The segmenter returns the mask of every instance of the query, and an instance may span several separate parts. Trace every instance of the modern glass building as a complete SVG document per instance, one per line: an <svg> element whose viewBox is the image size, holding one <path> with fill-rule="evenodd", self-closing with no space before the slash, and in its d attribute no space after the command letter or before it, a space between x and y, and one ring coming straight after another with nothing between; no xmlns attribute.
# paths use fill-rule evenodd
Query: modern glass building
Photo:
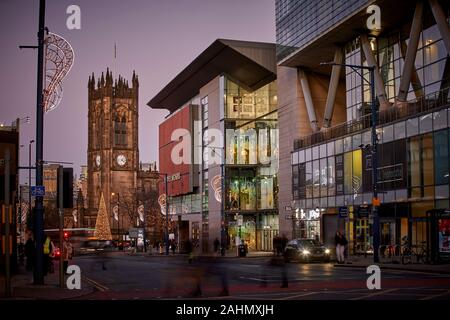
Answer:
<svg viewBox="0 0 450 320"><path fill-rule="evenodd" d="M395 6L387 1L288 1L278 0L277 5L277 47L279 90L280 164L279 179L290 179L286 186L280 185L280 214L290 218L280 220L280 230L290 231L293 237L318 238L331 244L336 230L344 230L350 241L350 253L370 252L372 244L372 190L371 125L371 98L369 73L357 66L375 66L374 82L378 120L378 162L377 173L380 204L379 211L381 223L381 244L385 246L400 244L406 235L414 245L421 245L423 241L442 256L450 252L446 227L449 221L449 184L450 30L449 26L450 6L446 1L397 1ZM367 22L374 12L373 4L380 9L380 27L375 30L368 28ZM295 137L289 138L283 127L290 127ZM321 62L334 62L334 66L322 66ZM402 8L402 15L398 16L398 8ZM285 135L287 143L280 142ZM289 197L283 194L289 190Z"/></svg>
<svg viewBox="0 0 450 320"><path fill-rule="evenodd" d="M273 237L278 234L278 130L275 44L241 41L217 40L193 61L147 104L153 108L169 109L170 114L160 126L160 171L176 178L168 182L167 198L170 217L188 230L186 237L200 240L200 246L204 252L213 250L213 243L217 239L230 250L236 250L238 244L245 243L250 250L272 250ZM175 165L171 159L171 154L180 141L189 141L189 151L191 163L184 161ZM179 141L171 135L177 129L184 129ZM160 191L165 194L164 187ZM188 135L192 138L185 140Z"/></svg>

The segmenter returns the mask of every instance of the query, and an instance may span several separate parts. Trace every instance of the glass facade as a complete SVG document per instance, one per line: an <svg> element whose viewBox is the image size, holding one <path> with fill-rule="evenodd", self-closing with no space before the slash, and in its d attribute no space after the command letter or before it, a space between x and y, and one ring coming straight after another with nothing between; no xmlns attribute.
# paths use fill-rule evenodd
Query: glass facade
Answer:
<svg viewBox="0 0 450 320"><path fill-rule="evenodd" d="M442 38L436 25L432 25L421 32L415 63L415 69L407 95L408 101L438 92L442 89L442 83L447 83L450 78L450 68L446 69L447 55ZM403 70L409 34L399 31L395 31L384 37L369 38L372 51L378 63L379 71L384 84L388 101L393 103L399 90L400 80ZM370 113L370 84L369 73L366 69L361 75L360 70L356 70L346 67L346 95L347 121L358 120L363 116ZM358 39L356 39L345 46L345 64L368 66ZM430 127L423 126L423 130L431 131ZM424 121L431 121L425 117Z"/></svg>
<svg viewBox="0 0 450 320"><path fill-rule="evenodd" d="M331 27L340 23L346 17L357 11L364 6L371 2L367 0L357 0L353 1L339 0L276 0L276 29L277 51L277 60L279 61L283 59L293 52L302 47L306 44L322 35Z"/></svg>
<svg viewBox="0 0 450 320"><path fill-rule="evenodd" d="M224 203L230 247L236 246L236 239L243 240L251 249L264 250L272 250L272 239L278 232L277 210L278 172L278 123L276 110L277 106L277 90L275 81L268 84L253 92L249 92L224 76L224 91L225 163L225 184Z"/></svg>
<svg viewBox="0 0 450 320"><path fill-rule="evenodd" d="M444 108L436 112L422 115L415 120L411 119L387 125L378 129L380 139L378 147L378 187L381 206L379 210L381 219L382 244L390 244L399 243L400 235L408 235L408 220L410 232L414 237L413 242L424 241L426 230L424 218L429 209L449 206L450 130L449 114L450 109ZM293 198L297 209L307 211L320 209L330 213L337 213L338 207L347 206L351 215L346 220L346 232L352 240L351 249L355 252L364 252L371 244L371 220L369 215L361 213L361 208L372 203L372 169L371 152L363 146L349 143L349 141L364 141L368 131L292 152ZM316 149L321 150L316 161L303 155L313 154ZM301 218L296 227L302 224Z"/></svg>

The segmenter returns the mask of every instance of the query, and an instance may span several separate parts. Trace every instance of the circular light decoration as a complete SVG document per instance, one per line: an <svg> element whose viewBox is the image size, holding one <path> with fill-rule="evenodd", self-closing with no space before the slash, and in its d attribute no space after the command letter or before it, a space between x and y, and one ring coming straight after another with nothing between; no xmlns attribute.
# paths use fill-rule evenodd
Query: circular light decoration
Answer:
<svg viewBox="0 0 450 320"><path fill-rule="evenodd" d="M117 221L119 220L118 216L119 210L118 205L115 205L113 208L114 219Z"/></svg>
<svg viewBox="0 0 450 320"><path fill-rule="evenodd" d="M138 208L139 219L143 222L144 222L144 205L140 205Z"/></svg>
<svg viewBox="0 0 450 320"><path fill-rule="evenodd" d="M158 198L158 202L160 206L161 213L164 215L166 214L166 194L161 194Z"/></svg>
<svg viewBox="0 0 450 320"><path fill-rule="evenodd" d="M78 214L77 209L74 209L72 212L73 219L76 224L78 220Z"/></svg>
<svg viewBox="0 0 450 320"><path fill-rule="evenodd" d="M57 107L61 101L63 93L62 85L62 81L72 67L74 60L74 52L71 45L62 37L53 33L48 33L45 40L45 68L44 66L45 74L45 83L43 107L45 112L51 111Z"/></svg>
<svg viewBox="0 0 450 320"><path fill-rule="evenodd" d="M222 176L220 175L215 175L211 181L211 185L214 191L214 195L216 200L219 202L223 201L222 200L222 193L221 195L222 189Z"/></svg>

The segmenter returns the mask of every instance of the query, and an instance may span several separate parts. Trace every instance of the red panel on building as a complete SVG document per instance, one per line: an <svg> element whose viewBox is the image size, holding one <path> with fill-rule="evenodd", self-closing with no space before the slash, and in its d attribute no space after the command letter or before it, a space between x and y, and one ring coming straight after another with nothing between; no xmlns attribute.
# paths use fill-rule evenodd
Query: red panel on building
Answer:
<svg viewBox="0 0 450 320"><path fill-rule="evenodd" d="M196 110L197 106L191 105L186 105L162 123L159 125L159 167L161 173L167 173L169 177L168 188L168 196L174 196L182 194L187 194L193 192L193 181L195 180L192 176L195 171L191 160L187 163L175 164L172 157L173 148L184 140L189 143L189 145L191 156L193 151L193 139L192 130L194 118L196 118ZM171 141L172 133L177 129L185 129L190 133L179 141ZM160 192L161 194L165 193L165 187L163 181L160 185Z"/></svg>

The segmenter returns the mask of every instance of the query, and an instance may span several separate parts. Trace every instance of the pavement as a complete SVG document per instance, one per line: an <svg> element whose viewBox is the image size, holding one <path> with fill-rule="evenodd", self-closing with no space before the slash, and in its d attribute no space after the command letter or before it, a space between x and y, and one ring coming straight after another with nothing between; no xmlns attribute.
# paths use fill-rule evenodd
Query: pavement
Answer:
<svg viewBox="0 0 450 320"><path fill-rule="evenodd" d="M47 275L44 280L44 285L33 285L33 271L26 271L23 266L19 266L18 272L12 276L11 285L11 289L12 293L10 298L5 298L5 282L4 275L0 275L0 300L61 300L79 298L91 294L95 291L94 286L82 278L81 283L81 289L68 290L67 287L61 288L59 286L59 264L55 261L55 272Z"/></svg>
<svg viewBox="0 0 450 320"><path fill-rule="evenodd" d="M407 271L428 273L443 274L450 275L450 263L434 264L413 263L404 265L401 262L399 257L389 258L381 258L379 263L374 263L372 256L365 257L363 256L351 256L346 259L345 263L341 264L336 263L333 267L342 268L365 268L370 265L377 265L383 270L400 270Z"/></svg>

